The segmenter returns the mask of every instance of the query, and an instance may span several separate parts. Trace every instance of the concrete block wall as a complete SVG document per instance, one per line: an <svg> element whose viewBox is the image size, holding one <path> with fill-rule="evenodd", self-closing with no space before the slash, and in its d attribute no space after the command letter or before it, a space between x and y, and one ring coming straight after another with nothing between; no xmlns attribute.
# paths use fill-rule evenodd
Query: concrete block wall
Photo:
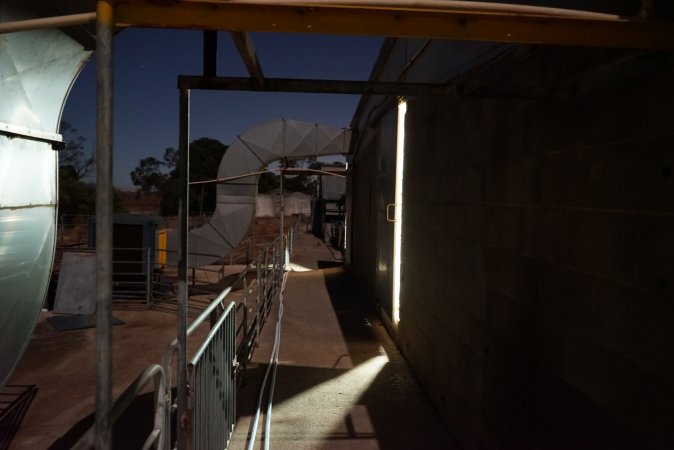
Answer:
<svg viewBox="0 0 674 450"><path fill-rule="evenodd" d="M349 246L351 247L349 264L360 288L371 298L376 298L376 266L377 202L377 194L376 177L366 175L376 173L377 169L376 141L363 149L362 155L357 164L357 175L352 182L355 187L348 186L357 193L349 192L349 200L352 212L350 226Z"/></svg>
<svg viewBox="0 0 674 450"><path fill-rule="evenodd" d="M408 104L403 229L401 315L397 341L413 370L458 440L467 449L613 449L674 448L674 120L674 66L671 55L634 56L623 52L543 47L489 81L489 87L540 87L550 94L542 99L465 97L461 99L411 98ZM354 222L354 235L366 229ZM368 230L360 243L372 240Z"/></svg>

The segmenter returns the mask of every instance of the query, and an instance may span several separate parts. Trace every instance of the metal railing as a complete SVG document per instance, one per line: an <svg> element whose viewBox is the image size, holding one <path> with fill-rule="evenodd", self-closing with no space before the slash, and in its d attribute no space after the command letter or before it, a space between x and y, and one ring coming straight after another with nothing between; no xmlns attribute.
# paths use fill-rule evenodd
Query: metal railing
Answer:
<svg viewBox="0 0 674 450"><path fill-rule="evenodd" d="M138 304L143 304L148 307L151 305L151 298L154 262L152 253L150 248L114 248L112 253L120 256L113 259L113 303L126 302L132 302Z"/></svg>
<svg viewBox="0 0 674 450"><path fill-rule="evenodd" d="M113 254L118 256L112 260L113 271L112 276L113 305L134 305L149 308L155 299L155 294L158 290L156 285L158 281L154 270L155 262L150 248L113 248ZM59 248L54 260L54 274L58 277L62 268L64 254L72 252L94 254L96 250L86 247Z"/></svg>
<svg viewBox="0 0 674 450"><path fill-rule="evenodd" d="M190 382L191 399L188 403L188 417L177 421L188 428L184 431L191 437L194 448L226 448L226 446L212 447L214 443L227 442L231 433L235 416L235 394L240 374L244 374L255 347L261 331L273 305L273 300L279 291L284 271L283 258L283 241L279 238L240 273L236 281L221 292L188 327L186 336L190 337L209 318L212 329L189 363L199 366L199 359L206 353L214 357L219 351L218 360L206 364L222 365L218 376L192 368ZM171 386L171 375L178 346L177 338L167 348L162 364L167 377L167 386ZM243 285L243 297L240 303L231 302L226 308L224 304L225 300L235 287ZM212 421L211 412L220 409L216 416L225 421L216 426ZM251 294L255 300L254 307L249 309L255 312L250 318L248 301ZM255 281L248 286L247 277L251 273L256 273ZM171 422L167 416L165 427L170 431ZM231 352L225 351L223 345L236 349ZM219 391L224 397L207 395ZM221 340L228 337L231 341L226 343ZM171 401L171 411L176 401ZM171 393L166 391L170 399Z"/></svg>
<svg viewBox="0 0 674 450"><path fill-rule="evenodd" d="M186 332L189 338L206 322L210 323L210 330L188 363L189 383L189 393L187 417L176 418L175 422L190 438L193 449L226 448L233 429L236 416L236 391L255 348L262 329L271 311L275 299L281 292L286 265L299 229L299 219L283 238L279 237L239 274L235 282L221 291L189 325ZM155 395L154 428L146 438L143 448L171 449L172 416L176 409L177 400L172 393L172 376L177 369L174 365L178 348L177 338L170 343L165 352L161 364L153 364L144 370L114 403L111 415L112 422L119 418L142 390L150 381L154 381ZM93 425L81 438L74 448L81 449L92 448L95 437L95 429ZM239 287L243 288L240 302L230 302L225 307L225 301L232 291ZM249 284L248 279L253 273L254 278Z"/></svg>
<svg viewBox="0 0 674 450"><path fill-rule="evenodd" d="M153 250L149 247L117 248L113 248L113 304L118 308L130 307L135 308L140 307L151 308L159 302L165 307L164 302L175 302L177 297L176 287L177 279L177 267L166 264L166 255L177 251L162 249ZM212 287L223 282L226 277L226 265L242 264L248 266L255 265L260 255L268 252L270 247L279 239L279 235L250 235L225 258L215 255L190 252L191 255L213 257L213 263L205 267L188 267L188 283L191 297L201 295L207 298L215 296ZM58 277L64 252L96 252L87 246L87 228L90 216L69 216L61 219L59 240L60 244L56 251L54 272ZM288 254L292 253L296 235L304 218L300 213L286 235L286 247ZM62 231L70 227L81 227L84 234L74 243L68 242L73 239L72 232L68 232L68 239L64 240ZM191 311L190 316L195 318L200 308L195 312ZM202 300L202 306L206 305L209 300Z"/></svg>
<svg viewBox="0 0 674 450"><path fill-rule="evenodd" d="M188 404L188 410L191 416L191 440L193 449L224 449L228 447L230 436L234 428L236 400L236 377L237 361L235 349L236 321L236 304L232 302L224 311L188 364L188 378L191 388L191 400Z"/></svg>
<svg viewBox="0 0 674 450"><path fill-rule="evenodd" d="M235 317L235 312L234 303L230 303L230 305L227 309L223 308L224 300L233 288L230 286L221 292L211 304L187 327L187 337L192 336L197 329L208 319L216 317L219 309L228 311L233 308L233 317ZM167 403L166 407L172 412L177 399L173 399L170 388L173 369L173 364L178 348L178 341L176 337L171 343L166 350L162 362L162 366L167 377L166 399ZM209 343L209 339L213 339L213 333L217 334L219 326L214 326L205 341L200 345L200 349ZM167 415L164 425L165 434L170 436L171 424L171 420L170 415ZM193 422L188 418L179 418L178 423L185 428L190 428ZM190 388L199 391L204 389L208 390L210 386L204 386L191 384ZM237 362L232 359L231 365L236 368ZM223 321L217 321L215 325L219 324L221 328ZM170 443L166 442L165 449L170 448ZM235 377L236 373L230 372L231 376ZM228 315L222 314L223 319ZM186 431L190 434L190 429Z"/></svg>

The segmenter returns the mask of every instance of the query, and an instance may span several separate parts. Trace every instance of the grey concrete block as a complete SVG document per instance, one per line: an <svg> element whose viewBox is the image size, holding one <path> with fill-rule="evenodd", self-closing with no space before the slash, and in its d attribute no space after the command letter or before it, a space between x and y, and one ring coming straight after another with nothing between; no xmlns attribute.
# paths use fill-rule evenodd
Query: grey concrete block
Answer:
<svg viewBox="0 0 674 450"><path fill-rule="evenodd" d="M561 152L554 152L541 157L539 161L536 186L538 191L536 195L540 204L548 206L568 206L595 207L599 205L604 168L603 154L599 152L586 150L573 150Z"/></svg>
<svg viewBox="0 0 674 450"><path fill-rule="evenodd" d="M493 329L513 345L519 347L526 347L535 341L535 335L536 311L531 305L521 304L514 299L498 291L491 289L487 289L486 294L486 324Z"/></svg>
<svg viewBox="0 0 674 450"><path fill-rule="evenodd" d="M523 239L522 251L544 260L565 263L569 260L569 218L572 214L569 210L562 208L538 208L524 211L524 231L528 234Z"/></svg>
<svg viewBox="0 0 674 450"><path fill-rule="evenodd" d="M518 300L522 302L531 304L535 301L537 292L537 262L534 258L498 249L486 247L484 252L485 280L486 286Z"/></svg>
<svg viewBox="0 0 674 450"><path fill-rule="evenodd" d="M537 193L537 168L538 160L527 158L509 163L504 169L504 174L505 202L513 204L524 205L532 205L536 203Z"/></svg>
<svg viewBox="0 0 674 450"><path fill-rule="evenodd" d="M97 293L96 286L96 253L87 253L65 252L63 257L54 306L54 313L91 315L95 313Z"/></svg>
<svg viewBox="0 0 674 450"><path fill-rule="evenodd" d="M435 345L421 327L415 322L413 318L408 319L400 322L399 330L401 342L403 342L403 346L401 350L410 363L412 370L415 374L423 386L430 386L432 378L432 366L433 354L435 350Z"/></svg>
<svg viewBox="0 0 674 450"><path fill-rule="evenodd" d="M668 298L671 303L674 298L674 266L672 259L674 252L674 217L668 216L652 216L643 218L640 224L639 245L636 251L637 265L637 284Z"/></svg>
<svg viewBox="0 0 674 450"><path fill-rule="evenodd" d="M507 202L507 167L503 165L499 165L497 166L488 166L484 171L482 201L490 203L502 204Z"/></svg>
<svg viewBox="0 0 674 450"><path fill-rule="evenodd" d="M490 206L485 209L485 218L484 222L485 234L485 244L491 246L516 251L520 251L525 246L524 242L528 237L524 228L526 210L522 208L509 206Z"/></svg>
<svg viewBox="0 0 674 450"><path fill-rule="evenodd" d="M626 214L595 212L577 212L569 214L567 223L569 236L569 263L581 269L633 283L636 279L639 250L640 218L634 215Z"/></svg>
<svg viewBox="0 0 674 450"><path fill-rule="evenodd" d="M595 290L598 279L588 273L577 271L555 263L540 261L537 267L537 297L536 306L538 320L549 320L559 322L568 326L578 328L591 334L595 326L595 319L597 315L597 309L595 295Z"/></svg>
<svg viewBox="0 0 674 450"><path fill-rule="evenodd" d="M649 291L626 286L606 280L596 280L595 295L596 312L592 329L596 337L600 342L619 350L645 366L674 378L674 332L674 304L671 299Z"/></svg>

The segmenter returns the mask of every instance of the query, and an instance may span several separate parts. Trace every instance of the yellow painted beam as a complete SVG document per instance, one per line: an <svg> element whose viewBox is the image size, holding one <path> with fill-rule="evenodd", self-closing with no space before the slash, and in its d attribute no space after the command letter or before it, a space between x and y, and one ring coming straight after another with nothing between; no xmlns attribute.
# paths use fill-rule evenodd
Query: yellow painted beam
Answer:
<svg viewBox="0 0 674 450"><path fill-rule="evenodd" d="M204 0L174 1L118 0L116 4L116 18L118 26L270 32L289 32L407 37L541 44L575 45L603 47L669 49L674 48L674 23L634 19L596 20L544 17L539 15L408 9L386 7L342 6L294 6L280 3L276 5L231 4Z"/></svg>

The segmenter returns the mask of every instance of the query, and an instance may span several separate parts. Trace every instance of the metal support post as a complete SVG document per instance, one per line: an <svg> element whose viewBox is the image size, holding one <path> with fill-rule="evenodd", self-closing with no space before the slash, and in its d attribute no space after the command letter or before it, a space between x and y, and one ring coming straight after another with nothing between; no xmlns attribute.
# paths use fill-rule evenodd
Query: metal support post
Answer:
<svg viewBox="0 0 674 450"><path fill-rule="evenodd" d="M285 171L287 168L287 160L285 157L282 161L282 166L280 172L280 237L281 247L283 247L284 237L284 214L285 216L284 207L285 206L284 199L284 179ZM283 133L283 145L285 145L285 130L286 124L284 120Z"/></svg>
<svg viewBox="0 0 674 450"><path fill-rule="evenodd" d="M187 448L188 437L187 430L183 428L187 420L187 397L188 393L187 386L187 369L186 365L187 333L188 276L188 229L189 207L189 142L190 92L186 89L181 89L179 103L179 184L180 188L179 205L179 224L180 242L178 256L178 305L177 338L178 343L177 354L177 446L178 450L183 450Z"/></svg>
<svg viewBox="0 0 674 450"><path fill-rule="evenodd" d="M243 330L244 342L246 342L245 353L246 356L242 362L245 365L247 362L247 356L250 350L247 345L248 331L248 305L247 301L248 295L248 286L247 279L248 273L249 268L245 268L246 272L243 278L243 297L242 301L243 305Z"/></svg>
<svg viewBox="0 0 674 450"><path fill-rule="evenodd" d="M146 305L148 309L151 307L152 303L153 271L154 267L152 255L152 249L148 246L146 252Z"/></svg>
<svg viewBox="0 0 674 450"><path fill-rule="evenodd" d="M112 0L98 0L97 5L97 30L96 34L97 46L96 87L97 99L96 156L96 252L97 316L96 339L96 430L95 449L102 450L112 449L112 427L111 418L112 396L112 269L113 231L113 195L112 172L113 130L113 36L114 17Z"/></svg>
<svg viewBox="0 0 674 450"><path fill-rule="evenodd" d="M269 282L268 278L269 274L269 249L264 254L264 264L263 268L264 272L263 274L264 284L263 288L264 296L264 313L263 317L266 318L268 311L268 303L269 293L268 295L269 287Z"/></svg>
<svg viewBox="0 0 674 450"><path fill-rule="evenodd" d="M217 31L213 30L203 30L203 75L206 77L215 77L217 73ZM202 202L203 200L203 189L202 191Z"/></svg>
<svg viewBox="0 0 674 450"><path fill-rule="evenodd" d="M260 332L260 320L261 320L259 312L261 309L263 298L262 277L261 266L261 259L259 256L256 262L256 278L257 282L256 303L255 312L256 310L255 329L256 327L255 336L256 336L255 340L256 346L258 345Z"/></svg>

